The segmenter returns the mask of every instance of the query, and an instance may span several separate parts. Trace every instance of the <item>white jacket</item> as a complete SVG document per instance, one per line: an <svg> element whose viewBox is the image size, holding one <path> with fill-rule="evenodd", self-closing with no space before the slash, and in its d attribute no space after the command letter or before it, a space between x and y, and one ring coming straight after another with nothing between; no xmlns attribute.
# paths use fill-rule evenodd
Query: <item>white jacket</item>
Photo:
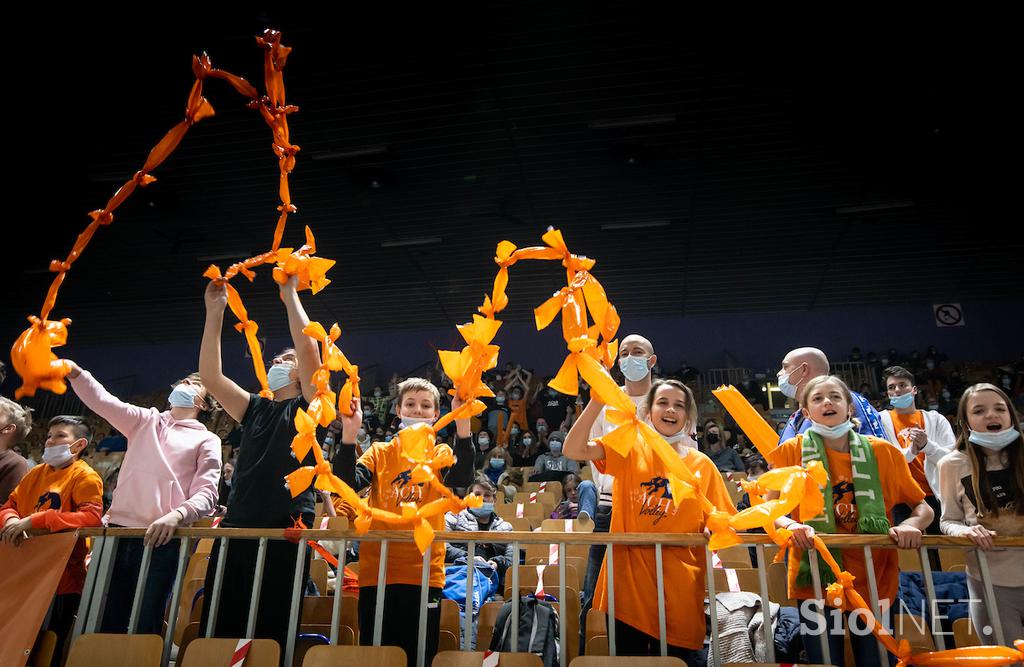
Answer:
<svg viewBox="0 0 1024 667"><path fill-rule="evenodd" d="M955 438L949 421L941 414L935 411L926 410L922 412L924 416L925 429L928 441L924 449L925 457L924 468L926 477L935 497L941 502L939 475L939 464L944 457L954 450L955 444ZM907 462L913 461L916 456L912 445L905 448L901 447L900 442L894 430L894 424L889 410L880 411L881 419L887 440L903 453Z"/></svg>

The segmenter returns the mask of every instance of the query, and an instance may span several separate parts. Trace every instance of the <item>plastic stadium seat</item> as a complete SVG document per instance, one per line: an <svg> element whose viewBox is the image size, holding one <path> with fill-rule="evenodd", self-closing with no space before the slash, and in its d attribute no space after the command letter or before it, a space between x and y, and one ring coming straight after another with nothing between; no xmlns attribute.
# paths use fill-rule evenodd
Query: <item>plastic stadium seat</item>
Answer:
<svg viewBox="0 0 1024 667"><path fill-rule="evenodd" d="M401 648L392 646L317 646L310 649L306 654L301 667L406 667L407 661L406 654Z"/></svg>
<svg viewBox="0 0 1024 667"><path fill-rule="evenodd" d="M484 652L470 652L446 651L437 654L431 663L431 667L481 667L484 656ZM498 665L502 667L542 667L542 663L539 657L530 653L509 653L500 653Z"/></svg>
<svg viewBox="0 0 1024 667"><path fill-rule="evenodd" d="M205 667L215 665L228 665L237 645L238 639L228 638L213 638L209 639L197 639L191 643L188 653L181 663L181 667ZM245 667L278 667L280 660L280 648L276 641L268 639L254 639L244 662Z"/></svg>
<svg viewBox="0 0 1024 667"><path fill-rule="evenodd" d="M82 635L73 644L65 667L160 667L163 648L163 639L157 635L130 635L98 633Z"/></svg>

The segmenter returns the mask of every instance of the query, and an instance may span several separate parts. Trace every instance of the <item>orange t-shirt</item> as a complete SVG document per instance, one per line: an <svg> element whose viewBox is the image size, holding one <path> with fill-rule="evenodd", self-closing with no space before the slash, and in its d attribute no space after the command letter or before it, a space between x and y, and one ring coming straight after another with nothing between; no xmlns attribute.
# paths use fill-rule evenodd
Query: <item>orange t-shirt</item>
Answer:
<svg viewBox="0 0 1024 667"><path fill-rule="evenodd" d="M668 486L667 471L650 449L637 445L625 459L610 448L605 448L606 460L595 462L599 471L614 476L611 533L698 533L704 530L704 517L698 500L685 500L676 508ZM673 645L698 650L704 644L705 624L693 620L703 618L706 564L705 548L699 547L663 547L663 570L665 586L667 642ZM659 637L657 575L654 546L621 546L614 549L615 618L653 637ZM724 480L708 457L694 449L687 449L683 461L699 479L705 496L717 507L732 514L736 512L725 486ZM604 560L594 592L594 607L607 612L607 560Z"/></svg>
<svg viewBox="0 0 1024 667"><path fill-rule="evenodd" d="M919 409L910 414L902 414L894 410L888 411L893 423L894 431L902 447L906 448L911 446L911 441L901 436L902 432L909 428L925 429L924 415ZM935 495L929 484L924 470L925 452L921 450L913 460L908 463L912 476L918 483L925 495Z"/></svg>
<svg viewBox="0 0 1024 667"><path fill-rule="evenodd" d="M887 518L892 522L892 507L902 502L914 507L924 499L924 494L911 475L902 453L887 441L868 436L876 458ZM834 514L837 534L857 533L858 512L855 501L851 459L850 454L826 449L828 467L833 493ZM879 600L895 600L898 590L898 554L896 549L880 548L872 550ZM863 548L842 549L842 568L855 576L854 587L866 600L870 599ZM768 460L773 467L800 466L802 435L786 441L769 455ZM794 547L789 549L788 572L789 596L794 599L814 599L813 586L798 587L796 581L802 551ZM791 514L794 521L803 522L814 517L800 517L798 508Z"/></svg>
<svg viewBox="0 0 1024 667"><path fill-rule="evenodd" d="M440 494L428 484L413 484L409 481L411 467L402 457L399 442L396 438L390 443L376 443L357 460L375 475L367 502L371 507L401 514L401 503L410 502L420 506L440 498ZM421 582L423 557L414 543L393 541L389 543L386 584L406 584L419 586ZM362 541L360 547L360 564L359 581L361 587L377 587L381 543L377 541ZM445 544L435 540L431 547L429 586L440 588L445 584L444 566ZM439 514L427 520L435 530L444 531L444 514ZM375 520L370 525L370 530L391 530L394 526ZM445 444L435 446L435 456L441 453L451 454L451 448Z"/></svg>
<svg viewBox="0 0 1024 667"><path fill-rule="evenodd" d="M79 527L97 527L101 525L103 480L89 465L79 458L63 468L58 468L42 463L31 469L21 481L0 510L0 526L12 517L22 518L31 516L32 529L45 529L52 532ZM56 591L58 595L82 592L86 573L85 561L87 550L84 538L77 540Z"/></svg>

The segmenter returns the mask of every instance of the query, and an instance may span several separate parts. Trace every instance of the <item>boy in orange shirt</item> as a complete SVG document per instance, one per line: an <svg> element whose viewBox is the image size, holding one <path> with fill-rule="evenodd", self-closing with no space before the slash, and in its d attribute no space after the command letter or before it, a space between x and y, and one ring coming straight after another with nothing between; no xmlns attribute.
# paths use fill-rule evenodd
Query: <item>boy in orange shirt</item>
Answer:
<svg viewBox="0 0 1024 667"><path fill-rule="evenodd" d="M796 509L791 517L782 517L775 522L778 528L788 528L793 534L788 563L788 585L790 598L801 600L801 632L810 663L825 663L820 634L827 630L831 664L844 667L844 632L834 626L835 616L831 610L821 610L811 583L812 579L807 551L813 548L814 532L831 533L888 534L900 549L920 548L922 532L932 521L933 515L900 450L887 441L854 433L852 394L843 381L835 376L820 376L808 382L801 398L802 415L812 422L809 430L781 444L766 457L773 467L800 466L817 459L825 466L829 476L823 517L804 517ZM888 610L898 591L898 553L891 549L877 549L872 554L883 625L889 622ZM870 598L864 551L858 547L833 551L841 567L853 575L855 588L866 600ZM880 666L876 639L862 625L851 627L850 635L852 652L858 667ZM908 518L899 524L893 522L893 506L904 502L913 509ZM826 586L833 578L826 566L821 571L822 587ZM768 499L778 498L778 492L769 492Z"/></svg>
<svg viewBox="0 0 1024 667"><path fill-rule="evenodd" d="M50 420L42 463L31 469L14 490L7 501L0 509L1 541L16 547L29 536L29 532L56 532L69 529L101 526L103 483L99 475L79 457L89 443L90 431L81 418L73 416L56 416ZM57 647L62 647L71 627L84 588L86 547L84 538L77 541L58 585L48 628L57 634Z"/></svg>
<svg viewBox="0 0 1024 667"><path fill-rule="evenodd" d="M419 613L428 613L425 664L430 664L436 651L439 633L440 600L445 581L444 566L445 544L436 540L431 547L428 602L428 610L420 610L420 587L424 560L413 542L390 542L387 560L382 644L403 647L410 666L417 664ZM351 416L340 415L343 425L341 445L334 461L336 474L358 492L370 486L369 506L402 514L401 503L411 502L421 506L441 497L429 484L412 484L410 480L411 466L403 459L398 438L386 443L375 443L356 461L355 444L362 421L362 411L358 400L353 399ZM380 554L380 541L365 541L360 544L359 602L360 644L369 645L373 640ZM432 424L439 418L440 392L431 382L420 378L409 378L397 386L398 406L403 428L420 423ZM469 419L456 420L455 464L442 472L442 480L448 487L469 487L474 477L474 450ZM444 515L438 515L430 520L434 530L444 531ZM374 520L370 530L386 530L394 527ZM435 455L452 451L447 444L436 444ZM463 404L456 395L451 402L453 412Z"/></svg>

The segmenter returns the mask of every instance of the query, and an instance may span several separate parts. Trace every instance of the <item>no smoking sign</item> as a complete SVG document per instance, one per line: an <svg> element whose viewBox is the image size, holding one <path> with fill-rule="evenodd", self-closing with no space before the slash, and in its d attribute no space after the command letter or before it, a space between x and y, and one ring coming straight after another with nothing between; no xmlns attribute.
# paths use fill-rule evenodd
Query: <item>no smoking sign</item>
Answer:
<svg viewBox="0 0 1024 667"><path fill-rule="evenodd" d="M959 303L947 303L945 304L934 304L933 309L936 326L941 327L965 326L962 305Z"/></svg>

